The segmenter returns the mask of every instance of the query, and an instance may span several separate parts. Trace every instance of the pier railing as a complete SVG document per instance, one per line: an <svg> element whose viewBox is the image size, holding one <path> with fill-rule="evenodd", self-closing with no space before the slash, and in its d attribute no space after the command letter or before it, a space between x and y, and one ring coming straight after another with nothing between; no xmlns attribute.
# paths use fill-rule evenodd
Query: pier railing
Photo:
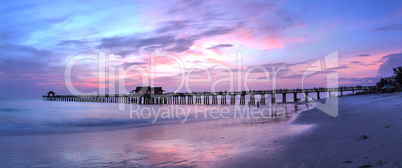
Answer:
<svg viewBox="0 0 402 168"><path fill-rule="evenodd" d="M227 98L230 97L230 104L236 104L236 97L240 97L240 101L239 104L246 104L246 94L251 99L247 102L254 105L256 101L255 95L260 95L260 99L257 103L262 104L266 104L265 95L271 95L271 102L276 103L276 94L282 94L282 102L287 102L287 94L293 94L293 102L302 101L302 99L297 97L298 92L304 94L304 101L309 101L309 94L316 94L317 99L321 99L320 93L324 92L328 92L329 97L333 97L332 93L340 93L340 96L344 96L344 92L348 91L353 93L357 92L361 92L365 94L373 93L377 92L377 86L358 86L356 87L323 88L297 89L287 89L265 90L232 91L228 92L227 91L213 92L187 92L175 93L171 92L160 94L138 94L138 93L122 94L89 95L56 95L52 90L47 95L43 95L43 100L50 101L63 101L86 102L122 103L151 104L220 104L227 104Z"/></svg>

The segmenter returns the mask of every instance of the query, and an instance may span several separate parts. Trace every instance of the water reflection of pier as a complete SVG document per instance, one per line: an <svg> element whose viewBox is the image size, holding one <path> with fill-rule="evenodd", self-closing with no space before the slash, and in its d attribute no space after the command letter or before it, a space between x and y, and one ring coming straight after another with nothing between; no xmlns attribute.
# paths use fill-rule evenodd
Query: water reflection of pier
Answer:
<svg viewBox="0 0 402 168"><path fill-rule="evenodd" d="M276 102L276 94L282 94L282 102L287 102L287 95L293 95L293 102L303 101L302 99L297 97L298 92L304 95L304 101L308 101L309 94L315 94L317 99L321 99L320 93L326 92L330 96L334 93L338 93L342 96L348 91L353 93L357 92L370 93L376 93L377 89L375 86L362 86L360 87L350 87L328 88L298 89L288 89L268 90L252 91L208 92L163 93L163 90L159 87L139 87L128 94L116 94L94 95L57 95L52 91L43 96L43 99L47 101L62 101L85 102L123 103L148 104L204 104L208 105L227 104L227 98L230 98L230 104L235 104L238 99L240 104L246 104L246 94L249 98L248 104L256 104L256 95L260 95L260 101L257 102L261 104L266 104L265 95L270 95L272 104Z"/></svg>

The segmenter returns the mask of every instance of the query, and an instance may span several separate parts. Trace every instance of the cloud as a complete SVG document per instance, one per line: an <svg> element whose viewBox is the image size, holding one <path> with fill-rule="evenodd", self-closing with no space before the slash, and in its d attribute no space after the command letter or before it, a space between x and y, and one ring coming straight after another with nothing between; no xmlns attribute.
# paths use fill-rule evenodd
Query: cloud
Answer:
<svg viewBox="0 0 402 168"><path fill-rule="evenodd" d="M189 49L197 39L196 37L191 37L189 38L180 38L175 40L174 42L174 46L168 49L167 50L167 51L176 52L183 52Z"/></svg>
<svg viewBox="0 0 402 168"><path fill-rule="evenodd" d="M208 48L206 49L215 49L220 48L231 47L234 45L232 44L218 44L220 45L216 45Z"/></svg>
<svg viewBox="0 0 402 168"><path fill-rule="evenodd" d="M228 2L210 1L180 1L175 3L166 14L174 18L186 18L186 28L185 32L188 33L190 27L195 31L205 30L206 27L210 27L212 25L216 27L225 27L229 29L225 30L223 29L217 30L208 31L203 34L209 36L220 34L227 34L231 33L231 36L227 36L230 41L222 41L222 43L239 43L250 48L265 50L275 48L283 48L284 44L282 43L292 42L292 40L282 40L285 31L293 27L300 26L304 24L298 15L282 8L277 4L265 1L261 2L243 1ZM293 39L301 39L299 38L290 38Z"/></svg>
<svg viewBox="0 0 402 168"><path fill-rule="evenodd" d="M176 31L181 30L187 27L188 27L189 20L176 20L172 21L169 21L161 23L160 28L159 28L154 32L159 33L163 33L172 31Z"/></svg>
<svg viewBox="0 0 402 168"><path fill-rule="evenodd" d="M137 52L142 48L153 49L150 47L159 48L171 45L174 43L175 39L173 36L168 35L164 35L155 37L141 38L141 35L134 34L134 35L118 37L106 38L102 39L100 45L99 43L98 48L111 50L118 54L122 56L125 56L131 53L136 52Z"/></svg>
<svg viewBox="0 0 402 168"><path fill-rule="evenodd" d="M339 78L340 83L341 82L349 82L350 85L373 85L382 77L388 77L392 75L393 75L392 68L402 65L402 53L397 53L393 54L390 54L382 57L381 59L382 64L380 66L378 70L378 74L377 75L373 74L374 77L356 78ZM352 61L349 63L353 64L357 64L365 66L370 66L375 64L376 63L366 64L361 61Z"/></svg>
<svg viewBox="0 0 402 168"><path fill-rule="evenodd" d="M387 77L393 75L392 68L402 65L402 53L396 53L394 54L390 54L382 57L383 60L385 60L380 66L378 70L378 75L381 77Z"/></svg>
<svg viewBox="0 0 402 168"><path fill-rule="evenodd" d="M228 39L240 43L244 46L254 46L258 45L257 49L282 48L285 40L280 40L282 32L289 28L302 23L297 15L281 8L271 2L240 2L231 3L196 0L194 1L179 1L171 5L166 7L167 9L163 16L159 18L163 21L156 24L152 30L141 34L134 34L123 36L108 37L101 39L97 48L108 50L111 52L116 53L124 57L131 54L137 54L140 52L148 52L163 51L179 53L186 51L196 43L194 42L215 36L219 36L216 38ZM226 42L222 41L222 43L231 43L230 41ZM215 46L218 48L227 46ZM221 36L229 34L229 36ZM207 49L215 49L211 47Z"/></svg>
<svg viewBox="0 0 402 168"><path fill-rule="evenodd" d="M12 77L10 80L26 80L30 78L36 78L44 74L57 74L61 77L64 73L64 67L59 67L60 69L56 68L56 64L61 55L57 53L47 50L43 50L30 46L20 45L4 44L0 46L0 50L2 50L2 56L3 56L0 68L0 72L3 72L8 75ZM32 76L23 76L23 74L32 74Z"/></svg>
<svg viewBox="0 0 402 168"><path fill-rule="evenodd" d="M85 42L77 40L61 40L63 41L59 41L59 43L55 44L60 46L73 45L80 45L85 43Z"/></svg>
<svg viewBox="0 0 402 168"><path fill-rule="evenodd" d="M326 70L330 71L342 69L346 69L350 67L346 64L343 64L345 65L341 65L333 68L327 68Z"/></svg>
<svg viewBox="0 0 402 168"><path fill-rule="evenodd" d="M278 68L282 66L287 68L285 69L280 70L277 76L277 77L285 79L302 79L303 74L306 72L307 67L313 63L314 61L313 59L309 59L311 60L307 60L293 63L283 63L285 62L279 63L273 63L261 64L261 66L270 71L272 67L276 67L277 70ZM337 70L351 68L346 64L336 67L332 68L322 69L316 72L315 72L308 77L310 77L322 74L333 73L331 72L336 72ZM251 65L249 68L252 67Z"/></svg>
<svg viewBox="0 0 402 168"><path fill-rule="evenodd" d="M357 85L373 85L380 79L377 77L367 77L363 78L339 78L338 80L341 82L349 82L350 84Z"/></svg>
<svg viewBox="0 0 402 168"><path fill-rule="evenodd" d="M178 52L183 52L187 50L193 45L195 41L200 40L200 39L214 36L227 34L231 32L237 28L216 27L213 28L202 32L203 33L196 34L187 38L179 38L175 40L174 41L174 46L168 49L167 50L167 51Z"/></svg>
<svg viewBox="0 0 402 168"><path fill-rule="evenodd" d="M10 81L19 80L24 80L25 83L29 83L30 80L38 79L42 76L46 76L50 74L55 74L55 76L63 77L64 71L64 67L57 67L57 61L62 58L59 57L62 55L48 50L43 50L30 46L20 45L4 44L0 46L0 50L2 50L2 54L3 58L0 67L0 72L3 72L9 76L6 80L12 80ZM28 76L23 74L30 74ZM51 79L50 77L47 79Z"/></svg>
<svg viewBox="0 0 402 168"><path fill-rule="evenodd" d="M0 45L0 49L2 52L2 57L7 60L8 59L14 59L33 58L37 59L41 58L48 59L50 58L55 54L48 50L41 50L34 47L23 45L17 45L9 44L5 43L7 44L2 44Z"/></svg>
<svg viewBox="0 0 402 168"><path fill-rule="evenodd" d="M0 90L1 94L0 97L25 97L38 98L49 90L56 90L60 91L64 89L65 91L64 78L64 67L51 66L49 62L45 61L38 61L35 59L8 59L5 61L0 63ZM39 83L63 83L56 85L49 85L46 87L42 87L36 84Z"/></svg>
<svg viewBox="0 0 402 168"><path fill-rule="evenodd" d="M197 36L205 37L209 37L219 35L225 34L229 33L235 29L235 28L218 27L217 27L214 28L206 31L205 31Z"/></svg>
<svg viewBox="0 0 402 168"><path fill-rule="evenodd" d="M136 65L143 65L148 63L142 62L127 62L123 63L124 68L125 67L128 67Z"/></svg>
<svg viewBox="0 0 402 168"><path fill-rule="evenodd" d="M365 63L361 61L350 61L350 64L356 64L364 66L371 66L377 64L375 62L369 63Z"/></svg>
<svg viewBox="0 0 402 168"><path fill-rule="evenodd" d="M402 31L402 24L389 24L389 25L381 27L379 27L371 30L374 31Z"/></svg>
<svg viewBox="0 0 402 168"><path fill-rule="evenodd" d="M56 45L57 46L65 47L78 48L88 48L87 43L86 41L76 40L61 40L63 41L59 41Z"/></svg>
<svg viewBox="0 0 402 168"><path fill-rule="evenodd" d="M279 69L281 67L285 67L285 69L280 70L278 74L276 75L280 78L289 79L301 79L302 75L303 75L304 71L299 69L294 69L292 68L298 66L303 65L307 65L307 66L312 63L312 60L307 60L298 62L291 63L287 63L283 62L277 63L271 63L261 64L260 66L264 67L265 69L269 71L272 70L273 67L275 67L275 69ZM247 68L251 68L253 66L251 66Z"/></svg>
<svg viewBox="0 0 402 168"><path fill-rule="evenodd" d="M361 64L363 62L359 61L352 61L349 63L356 64Z"/></svg>
<svg viewBox="0 0 402 168"><path fill-rule="evenodd" d="M46 19L45 18L46 21L52 24L56 23L60 23L65 21L69 19L70 17L70 15L67 15L63 16L54 18Z"/></svg>
<svg viewBox="0 0 402 168"><path fill-rule="evenodd" d="M165 51L174 52L183 52L189 49L194 43L194 42L203 38L214 36L221 35L229 33L236 28L215 27L195 34L180 38L172 35L162 35L151 37L146 38L142 38L143 35L135 34L126 36L107 38L102 39L97 48L103 49L107 49L115 52L124 57L124 56L141 51L146 51L150 52L154 51L158 49Z"/></svg>
<svg viewBox="0 0 402 168"><path fill-rule="evenodd" d="M369 54L360 54L357 56L362 57L367 57L371 55Z"/></svg>

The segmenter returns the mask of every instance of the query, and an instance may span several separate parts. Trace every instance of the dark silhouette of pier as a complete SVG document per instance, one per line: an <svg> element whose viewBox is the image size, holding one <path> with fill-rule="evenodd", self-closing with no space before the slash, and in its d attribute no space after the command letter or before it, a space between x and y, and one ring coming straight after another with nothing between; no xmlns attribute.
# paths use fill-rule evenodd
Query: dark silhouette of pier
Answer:
<svg viewBox="0 0 402 168"><path fill-rule="evenodd" d="M286 89L251 91L233 91L229 92L225 91L215 92L203 92L163 93L164 92L161 87L148 87L139 87L127 94L116 94L94 95L57 95L53 91L49 91L47 95L43 95L43 100L50 101L62 101L85 102L121 103L150 104L200 104L213 105L230 103L232 105L236 104L237 99L241 105L246 104L246 95L249 96L248 104L266 104L265 95L271 95L271 103L276 103L276 94L282 94L282 102L287 102L287 95L293 95L293 102L303 101L302 99L297 97L298 92L304 94L304 101L308 101L308 94L316 94L317 99L321 99L320 93L327 92L331 98L332 93L339 92L341 97L345 91L350 91L354 94L358 91L368 94L373 93L377 93L377 86L362 86L350 87L328 88L296 89ZM260 95L260 101L256 101L256 95ZM227 98L231 98L229 102L227 102ZM239 99L235 98L239 96Z"/></svg>

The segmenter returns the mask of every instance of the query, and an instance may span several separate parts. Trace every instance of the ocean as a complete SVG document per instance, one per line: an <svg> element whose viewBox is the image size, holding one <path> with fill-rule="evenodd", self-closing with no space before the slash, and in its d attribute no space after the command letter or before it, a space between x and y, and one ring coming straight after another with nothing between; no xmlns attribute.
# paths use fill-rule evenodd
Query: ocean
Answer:
<svg viewBox="0 0 402 168"><path fill-rule="evenodd" d="M276 140L301 133L312 127L307 125L293 125L287 123L299 112L313 107L307 103L270 104L258 106L252 105L142 105L105 103L46 101L27 99L1 99L0 104L0 167L98 167L102 166L113 167L128 166L133 167L198 166L217 167L238 162L240 157L258 155L267 145L271 151L282 147L274 145Z"/></svg>

